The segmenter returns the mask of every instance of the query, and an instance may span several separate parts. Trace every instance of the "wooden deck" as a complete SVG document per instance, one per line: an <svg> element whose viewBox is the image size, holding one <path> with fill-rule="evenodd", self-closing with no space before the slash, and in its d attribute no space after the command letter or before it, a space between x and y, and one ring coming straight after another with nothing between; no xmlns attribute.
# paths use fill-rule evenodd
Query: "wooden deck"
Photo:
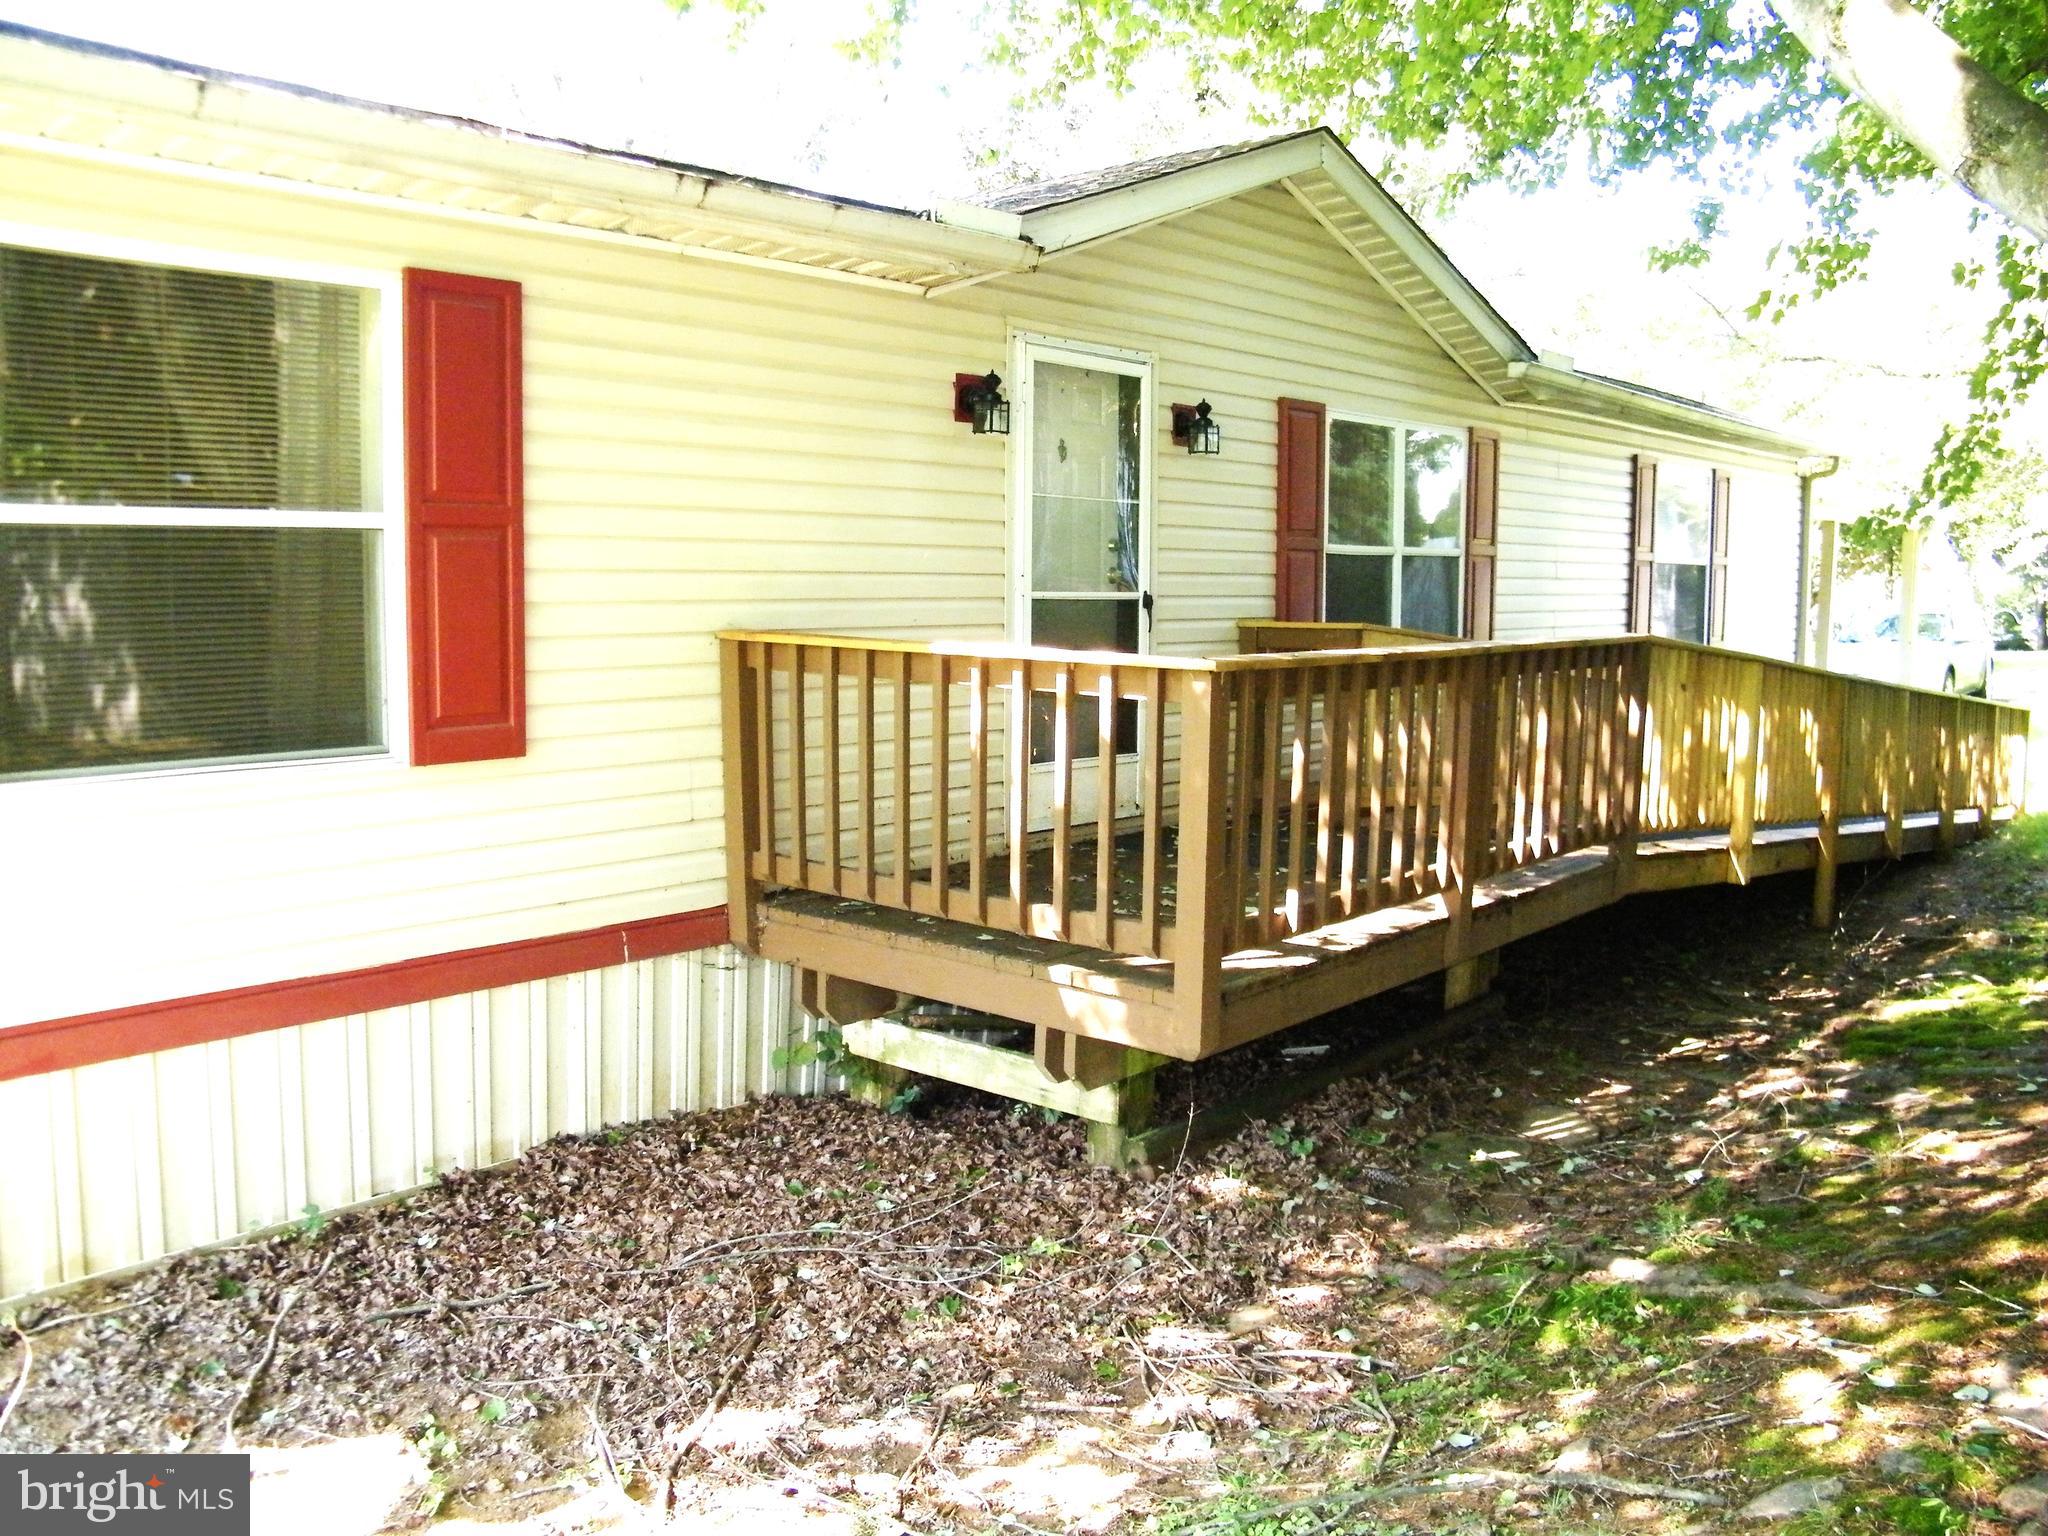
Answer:
<svg viewBox="0 0 2048 1536"><path fill-rule="evenodd" d="M1837 867L1983 836L2011 811L2027 723L2022 711L1645 637L1533 645L1395 643L1199 660L878 641L798 634L724 636L728 841L735 936L750 949L802 968L811 1002L842 1021L880 1014L902 998L931 998L1031 1025L1053 1078L1123 1047L1191 1061L1440 971L1453 995L1477 985L1491 956L1512 940L1640 892L1814 870L1816 921L1832 921ZM1358 642L1356 630L1247 629L1247 643Z"/></svg>
<svg viewBox="0 0 2048 1536"><path fill-rule="evenodd" d="M1000 1017L1132 1043L1130 1014L1170 1007L1176 983L1174 962L1109 953L1062 941L997 931L855 899L801 891L779 891L768 897L761 912L761 953L796 964L882 985L914 977L934 995ZM1229 1048L1444 969L1449 903L1440 895L1371 912L1224 957L1219 1050ZM1615 851L1597 846L1490 876L1478 883L1464 959L1489 953L1522 937L1620 900L1627 893L1727 883L1731 872L1728 835L1709 831L1640 842L1626 890ZM1813 869L1819 853L1818 823L1760 829L1753 842L1750 877ZM1838 857L1846 863L1886 858L1886 822L1874 816L1851 819L1838 830ZM1902 853L1930 852L1942 843L1939 814L1919 813L1904 818ZM1126 838L1117 844L1120 880L1135 878L1138 849ZM1978 811L1960 811L1954 829L1961 840L1979 835ZM1093 846L1079 863L1093 871ZM886 954L889 970L873 963Z"/></svg>

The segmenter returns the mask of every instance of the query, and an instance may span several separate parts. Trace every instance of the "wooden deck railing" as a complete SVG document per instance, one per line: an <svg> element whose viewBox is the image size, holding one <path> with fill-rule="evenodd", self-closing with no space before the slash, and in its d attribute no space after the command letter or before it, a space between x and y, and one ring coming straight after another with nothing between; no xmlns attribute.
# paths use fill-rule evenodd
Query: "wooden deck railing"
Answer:
<svg viewBox="0 0 2048 1536"><path fill-rule="evenodd" d="M743 892L774 886L830 894L1000 930L1156 958L1170 957L1176 928L1165 894L1177 885L1176 834L1168 819L1180 767L1167 742L1184 743L1190 697L1207 698L1212 673L1204 662L1007 647L943 646L807 634L747 634L723 636L726 764L728 845L736 932L751 931ZM1118 845L1135 846L1138 879L1119 885Z"/></svg>
<svg viewBox="0 0 2048 1536"><path fill-rule="evenodd" d="M1887 850L1900 852L1908 814L1937 812L1946 843L1964 806L1988 822L2015 794L2025 712L1985 701L1917 691L1650 637L1521 644L1441 643L1194 659L748 632L722 636L728 857L734 936L752 944L764 891L791 888L1172 965L1175 1004L1213 1019L1224 956L1389 906L1441 895L1451 918L1453 958L1479 882L1504 870L1601 845L1626 864L1642 838L1726 831L1730 879L1746 880L1759 828L1815 823L1817 916L1832 916L1835 843L1845 818L1883 816Z"/></svg>
<svg viewBox="0 0 2048 1536"><path fill-rule="evenodd" d="M1231 839L1226 860L1238 923L1234 946L1269 943L1343 918L1458 888L1509 867L1611 841L1624 831L1629 773L1629 649L1625 644L1450 646L1367 653L1344 651L1232 658L1218 662L1233 743L1222 811Z"/></svg>

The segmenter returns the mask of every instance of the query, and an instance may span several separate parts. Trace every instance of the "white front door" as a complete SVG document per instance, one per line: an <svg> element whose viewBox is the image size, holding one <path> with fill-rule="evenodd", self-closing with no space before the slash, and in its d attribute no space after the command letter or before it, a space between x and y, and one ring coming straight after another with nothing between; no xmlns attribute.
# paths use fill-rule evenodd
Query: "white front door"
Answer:
<svg viewBox="0 0 2048 1536"><path fill-rule="evenodd" d="M1151 490L1154 413L1151 360L1133 354L1028 339L1021 343L1015 408L1020 412L1013 630L1029 644L1079 650L1143 652L1151 649ZM1073 819L1094 819L1099 805L1099 705L1083 694L1071 710ZM1051 819L1055 711L1051 695L1038 694L1031 710L1031 824L1042 827ZM1137 809L1137 704L1119 705L1114 728L1118 816Z"/></svg>

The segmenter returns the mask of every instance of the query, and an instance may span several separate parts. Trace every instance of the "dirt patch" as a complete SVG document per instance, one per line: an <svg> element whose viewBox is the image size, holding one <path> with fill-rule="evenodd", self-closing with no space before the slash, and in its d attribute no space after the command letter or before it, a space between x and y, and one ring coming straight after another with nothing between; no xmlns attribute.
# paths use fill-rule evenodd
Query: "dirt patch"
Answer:
<svg viewBox="0 0 2048 1536"><path fill-rule="evenodd" d="M10 1451L268 1447L267 1456L364 1457L362 1530L453 1517L595 1528L646 1506L756 1530L780 1521L863 1529L1532 1530L1698 1528L1784 1481L1842 1477L1842 1492L1794 1530L1990 1532L1997 1492L2042 1466L2048 1381L2039 1325L2048 1297L2048 937L2040 823L1985 847L1881 872L1854 897L1838 934L1808 933L1800 881L1644 899L1521 945L1507 961L1504 1016L1385 1075L1348 1083L1179 1167L1124 1176L1085 1167L1080 1127L963 1092L934 1091L895 1116L837 1101L775 1101L544 1145L504 1170L454 1175L412 1199L76 1292L19 1316L33 1358L4 1436ZM1199 1104L1290 1067L1281 1047L1349 1039L1422 1011L1409 997L1177 1075L1169 1093ZM0 1394L26 1351L0 1333Z"/></svg>

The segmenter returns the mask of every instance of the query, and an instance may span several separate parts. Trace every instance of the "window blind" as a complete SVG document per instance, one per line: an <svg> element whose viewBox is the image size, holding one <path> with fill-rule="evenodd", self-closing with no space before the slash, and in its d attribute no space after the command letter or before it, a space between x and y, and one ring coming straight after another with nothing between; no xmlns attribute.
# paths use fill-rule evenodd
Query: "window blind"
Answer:
<svg viewBox="0 0 2048 1536"><path fill-rule="evenodd" d="M362 363L365 295L338 287L117 261L47 251L0 247L0 498L10 502L181 507L364 510Z"/></svg>
<svg viewBox="0 0 2048 1536"><path fill-rule="evenodd" d="M383 744L378 644L382 531L368 466L365 361L370 303L357 289L0 246L0 775L362 751Z"/></svg>

